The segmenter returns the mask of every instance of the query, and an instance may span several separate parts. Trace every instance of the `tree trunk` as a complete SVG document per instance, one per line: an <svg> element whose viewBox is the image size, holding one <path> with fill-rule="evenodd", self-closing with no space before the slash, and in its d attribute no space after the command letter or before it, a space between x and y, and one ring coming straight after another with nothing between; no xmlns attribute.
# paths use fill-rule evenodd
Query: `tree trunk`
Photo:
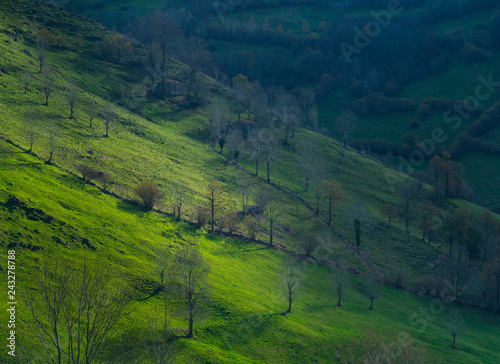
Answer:
<svg viewBox="0 0 500 364"><path fill-rule="evenodd" d="M373 310L373 303L374 299L372 298L370 298L370 306L368 310Z"/></svg>
<svg viewBox="0 0 500 364"><path fill-rule="evenodd" d="M53 151L51 151L50 154L49 158L47 162L49 164L50 164L53 156Z"/></svg>
<svg viewBox="0 0 500 364"><path fill-rule="evenodd" d="M270 240L270 246L274 245L273 244L273 222L271 219L270 224L270 234L269 232Z"/></svg>
<svg viewBox="0 0 500 364"><path fill-rule="evenodd" d="M292 294L293 293L289 292L289 297L288 299L289 303L287 313L290 313L291 312L292 302Z"/></svg>
<svg viewBox="0 0 500 364"><path fill-rule="evenodd" d="M255 174L258 178L258 173L259 171L258 166L259 168L259 163L257 159L255 162L255 166L256 172Z"/></svg>
<svg viewBox="0 0 500 364"><path fill-rule="evenodd" d="M452 349L456 349L456 334L452 334L453 338L453 342Z"/></svg>
<svg viewBox="0 0 500 364"><path fill-rule="evenodd" d="M269 184L270 180L270 162L267 162L267 181Z"/></svg>
<svg viewBox="0 0 500 364"><path fill-rule="evenodd" d="M338 301L336 307L342 307L341 304L341 290L342 289L338 290Z"/></svg>
<svg viewBox="0 0 500 364"><path fill-rule="evenodd" d="M192 309L190 309L189 318L189 328L187 336L187 338L193 338L194 335L193 334L194 316Z"/></svg>

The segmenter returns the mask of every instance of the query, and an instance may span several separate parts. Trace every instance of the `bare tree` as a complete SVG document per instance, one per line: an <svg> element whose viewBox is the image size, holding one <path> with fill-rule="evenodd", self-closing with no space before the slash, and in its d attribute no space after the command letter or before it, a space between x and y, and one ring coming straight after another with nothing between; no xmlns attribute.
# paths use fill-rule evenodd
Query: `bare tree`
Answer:
<svg viewBox="0 0 500 364"><path fill-rule="evenodd" d="M27 332L31 333L33 345L31 359L35 358L45 363L95 363L99 355L103 353L107 344L107 340L119 322L127 313L128 300L122 287L116 284L113 277L105 266L101 265L91 264L86 261L79 263L67 261L63 263L51 260L50 265L47 261L42 268L34 272L37 289L24 294L23 299L30 314L28 319L23 321Z"/></svg>
<svg viewBox="0 0 500 364"><path fill-rule="evenodd" d="M319 241L316 235L315 235L311 233L306 233L308 234L304 234L300 239L300 243L299 241L300 246L308 258L309 257L310 257L318 247L319 245Z"/></svg>
<svg viewBox="0 0 500 364"><path fill-rule="evenodd" d="M52 69L48 66L46 66L43 71L42 73L41 86L45 96L45 101L44 105L49 105L49 98L53 91L54 84L52 78L51 80L52 73Z"/></svg>
<svg viewBox="0 0 500 364"><path fill-rule="evenodd" d="M318 147L310 140L306 140L298 146L297 151L296 165L302 172L304 176L304 180L305 190L304 192L308 192L311 179L321 174L321 172L324 168L324 164L321 158L321 153Z"/></svg>
<svg viewBox="0 0 500 364"><path fill-rule="evenodd" d="M359 255L360 251L359 249L362 242L363 224L366 218L365 213L366 213L365 209L361 203L354 203L351 208L351 215L353 223L355 235L356 251Z"/></svg>
<svg viewBox="0 0 500 364"><path fill-rule="evenodd" d="M78 94L78 92L76 86L72 83L71 83L67 85L65 92L65 97L69 107L70 107L70 119L74 119L74 109L79 99Z"/></svg>
<svg viewBox="0 0 500 364"><path fill-rule="evenodd" d="M392 220L398 216L397 210L395 206L391 203L387 202L382 206L381 210L381 214L386 217L387 221L387 228L390 228Z"/></svg>
<svg viewBox="0 0 500 364"><path fill-rule="evenodd" d="M88 103L87 110L87 111L89 118L89 127L92 128L93 126L92 121L93 123L94 118L97 117L99 111L97 102L93 99L90 99Z"/></svg>
<svg viewBox="0 0 500 364"><path fill-rule="evenodd" d="M336 118L335 123L338 132L340 136L340 139L343 145L342 154L342 158L344 157L344 153L347 146L347 141L351 136L356 127L357 121L357 115L351 110L347 109L342 111L340 115Z"/></svg>
<svg viewBox="0 0 500 364"><path fill-rule="evenodd" d="M159 288L164 290L165 286L164 281L165 281L165 277L168 271L169 265L168 254L166 250L167 249L161 249L156 256L155 273L159 276L160 280L160 284Z"/></svg>
<svg viewBox="0 0 500 364"><path fill-rule="evenodd" d="M215 221L218 216L226 206L227 202L224 195L224 192L219 182L215 181L210 182L207 187L208 209L210 214L211 220L211 229L213 232Z"/></svg>
<svg viewBox="0 0 500 364"><path fill-rule="evenodd" d="M369 310L373 310L373 306L374 300L378 298L378 287L377 283L373 278L365 282L365 287L364 294L370 301L370 305L368 309Z"/></svg>
<svg viewBox="0 0 500 364"><path fill-rule="evenodd" d="M250 160L255 162L255 176L259 176L259 164L263 157L264 153L264 145L260 131L255 131L250 133L248 140L248 144L245 152Z"/></svg>
<svg viewBox="0 0 500 364"><path fill-rule="evenodd" d="M450 311L446 318L446 322L448 331L452 336L452 349L456 349L456 342L457 336L462 335L465 330L464 320L462 315L459 309L455 308Z"/></svg>
<svg viewBox="0 0 500 364"><path fill-rule="evenodd" d="M334 290L337 295L338 300L336 306L337 307L342 307L342 300L345 296L346 292L348 288L348 278L347 274L343 271L342 266L343 263L340 260L340 259L335 262L334 271Z"/></svg>
<svg viewBox="0 0 500 364"><path fill-rule="evenodd" d="M32 73L27 70L23 71L22 80L24 90L24 94L26 94L29 89L29 85L30 86L33 79Z"/></svg>
<svg viewBox="0 0 500 364"><path fill-rule="evenodd" d="M228 106L224 103L220 101L216 101L210 105L208 118L210 123L210 140L213 146L215 147L221 139L225 139L228 132L230 121L229 110Z"/></svg>
<svg viewBox="0 0 500 364"><path fill-rule="evenodd" d="M28 134L30 143L30 147L28 151L28 153L32 153L35 139L36 137L38 126L37 128L41 116L39 110L32 107L30 107L27 112L26 115L26 119L28 123Z"/></svg>
<svg viewBox="0 0 500 364"><path fill-rule="evenodd" d="M136 185L134 189L134 193L141 199L146 209L150 210L165 197L164 192L160 190L158 186L154 182L150 180L146 180Z"/></svg>
<svg viewBox="0 0 500 364"><path fill-rule="evenodd" d="M275 137L269 131L268 137L263 139L263 152L264 158L266 162L267 180L268 184L270 181L270 168L271 164L280 154L280 150L277 142Z"/></svg>
<svg viewBox="0 0 500 364"><path fill-rule="evenodd" d="M415 180L410 180L402 185L399 190L399 193L403 200L403 210L401 216L405 218L406 233L410 233L409 226L412 215L412 210L413 202L418 198L421 188L421 183Z"/></svg>
<svg viewBox="0 0 500 364"><path fill-rule="evenodd" d="M279 218L283 215L283 203L277 196L274 198L270 198L267 202L264 211L269 224L269 243L271 247L273 245L273 241L274 227Z"/></svg>
<svg viewBox="0 0 500 364"><path fill-rule="evenodd" d="M171 336L171 331L169 327L170 323L168 319L166 298L164 301L164 305L163 312L158 314L153 315L147 318L147 328L144 333L142 339L142 345L147 358L147 362L154 364L174 364L176 361L177 353L172 342Z"/></svg>
<svg viewBox="0 0 500 364"><path fill-rule="evenodd" d="M305 115L305 124L311 126L314 130L316 124L315 120L311 120L310 116L312 115L311 111L316 108L315 101L315 96L313 88L300 88L297 97L298 104L302 110L302 114Z"/></svg>
<svg viewBox="0 0 500 364"><path fill-rule="evenodd" d="M48 41L45 35L43 34L38 33L36 38L36 42L37 56L39 64L39 73L41 74L42 72L48 56L48 50L49 46Z"/></svg>
<svg viewBox="0 0 500 364"><path fill-rule="evenodd" d="M288 306L286 314L291 313L292 308L292 304L296 299L301 288L302 279L303 275L303 271L300 263L291 257L287 257L282 264L280 273L278 279L278 284L280 284L282 294L286 297L287 302Z"/></svg>
<svg viewBox="0 0 500 364"><path fill-rule="evenodd" d="M182 292L186 305L188 316L189 327L186 336L188 338L194 338L194 322L195 318L200 311L200 307L207 294L208 284L207 279L210 268L198 248L190 245L186 245L176 254L176 265L173 270L177 276L177 280L180 284L182 288Z"/></svg>
<svg viewBox="0 0 500 364"><path fill-rule="evenodd" d="M243 172L239 172L236 177L236 181L235 183L241 206L241 212L244 213L246 212L249 206L249 202L251 194L251 188L252 182L251 178L247 174Z"/></svg>
<svg viewBox="0 0 500 364"><path fill-rule="evenodd" d="M323 180L321 187L323 194L328 200L328 225L331 225L332 218L338 204L344 200L344 196L342 188L337 181L333 181ZM319 206L319 200L318 203ZM318 198L318 193L317 196Z"/></svg>
<svg viewBox="0 0 500 364"><path fill-rule="evenodd" d="M187 189L184 184L177 183L173 183L171 187L172 203L172 207L174 215L176 215L178 221L179 219L180 221L182 213L182 209L187 197Z"/></svg>
<svg viewBox="0 0 500 364"><path fill-rule="evenodd" d="M51 162L56 149L57 135L57 126L56 124L53 120L49 125L48 129L49 145L49 158L47 161L48 164L52 163Z"/></svg>
<svg viewBox="0 0 500 364"><path fill-rule="evenodd" d="M109 137L109 130L110 126L116 117L115 113L110 105L106 103L102 106L101 113L101 117L104 121L105 125L105 133L104 137Z"/></svg>

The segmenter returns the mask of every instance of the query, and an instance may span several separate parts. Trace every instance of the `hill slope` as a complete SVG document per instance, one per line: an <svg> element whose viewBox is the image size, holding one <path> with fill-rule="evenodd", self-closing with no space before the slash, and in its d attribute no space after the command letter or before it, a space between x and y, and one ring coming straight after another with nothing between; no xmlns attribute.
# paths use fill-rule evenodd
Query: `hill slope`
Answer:
<svg viewBox="0 0 500 364"><path fill-rule="evenodd" d="M1 4L0 52L5 56L0 62L2 137L27 150L32 109L40 110L35 122L34 158L16 147L2 162L2 223L3 245L26 241L45 249L32 252L27 248L19 248L21 265L28 272L22 280L30 288L35 284L29 276L43 257L72 257L78 260L90 255L108 262L121 274L128 275L139 296L137 318L162 303L154 293L158 283L152 272L154 256L163 245L175 250L187 242L197 242L214 268L211 277L213 292L209 319L203 323L197 341L178 339L185 362L206 362L208 357L215 362L296 362L333 359L335 354L329 346L334 342L346 342L366 327L382 332L391 326L395 333L407 330L419 340L429 342L429 349L436 358L452 355L459 360L459 354L442 348L446 340L441 316L431 319L431 338L408 327L408 316L430 303L394 289L381 288L381 311L368 319L361 279L352 277L352 307L334 311L328 280L332 273L327 267L307 263L308 276L304 295L298 303L297 315L281 317L282 304L275 291L276 272L280 269L284 254L238 240L221 238L185 223L173 223L169 217L151 212L146 213L132 203L116 199L75 177L77 163L87 163L111 174L115 183L110 190L129 201L135 197L132 191L137 182L150 178L165 190L175 181L187 186L189 196L187 217L194 221L196 205L206 205L206 187L211 180L220 181L229 201L226 211L238 211L238 199L233 180L241 171L206 142L208 123L204 110L184 110L174 98L157 103L145 97L142 70L126 63L117 64L101 59L94 46L113 34L90 20L37 4L6 1ZM390 266L395 274L398 270L407 276L406 286L411 289L423 274L446 275L445 268L437 261L446 254L446 246L421 242L416 220L412 222L412 235L406 236L402 220L390 231L380 215L380 208L385 201L399 202L395 188L407 178L371 159L349 150L341 164L341 147L335 140L301 129L272 166L271 179L276 185L268 185L255 176L250 176L254 193L264 184L283 202L285 213L280 219L275 236L280 249L298 250L302 233L324 232L322 247L316 254L327 260L340 255L351 271L363 276L382 277L387 269L387 251L394 251ZM334 216L334 231L324 223L326 205L318 218L299 197L313 205L314 191L304 192L303 179L296 167L296 147L305 139L312 139L328 158L326 178L337 180L343 187L348 202L362 202L370 217L363 225L364 237L360 255L355 253L352 223L347 207ZM468 327L466 361L494 361L495 351L493 345L498 334L496 317L466 309ZM65 38L65 46L49 51L49 62L53 69L51 77L55 87L48 106L43 106L42 77L37 71L34 35L42 27ZM91 98L99 105L111 105L117 115L108 138L102 137L104 126L100 116L89 127ZM135 88L143 105L142 116L112 103L114 90ZM253 320L259 321L259 334L234 343L222 332L236 332ZM79 96L74 119L70 119L64 90L70 82L76 86ZM57 129L55 154L51 167L41 163L50 153L50 128L55 124ZM449 200L444 207L466 206L475 213L479 207L457 200ZM491 326L491 342L480 343L480 329ZM35 78L25 95L22 81L26 70ZM268 225L261 216L258 238L267 240ZM29 209L38 209L43 218L29 219ZM241 166L253 172L253 163L242 157ZM173 328L182 329L184 322L174 317ZM84 242L89 242L96 250L90 252ZM183 65L173 62L172 68L182 69ZM139 320L138 326L144 330L145 322ZM375 326L365 325L371 318ZM422 185L427 194L431 187ZM170 206L159 207L168 211Z"/></svg>

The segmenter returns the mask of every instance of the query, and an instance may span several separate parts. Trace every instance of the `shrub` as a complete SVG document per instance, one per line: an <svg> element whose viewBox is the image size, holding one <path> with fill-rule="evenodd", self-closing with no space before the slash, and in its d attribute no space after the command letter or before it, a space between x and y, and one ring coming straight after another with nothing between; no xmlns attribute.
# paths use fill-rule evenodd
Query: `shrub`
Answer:
<svg viewBox="0 0 500 364"><path fill-rule="evenodd" d="M164 197L164 193L155 185L155 183L150 180L146 180L138 184L134 189L134 193L140 198L143 203L145 208L149 210L153 208L155 204L159 203Z"/></svg>
<svg viewBox="0 0 500 364"><path fill-rule="evenodd" d="M199 228L204 227L207 221L209 214L209 212L207 208L200 206L198 206L195 211L196 211L196 221Z"/></svg>
<svg viewBox="0 0 500 364"><path fill-rule="evenodd" d="M89 182L92 180L100 178L101 174L103 174L103 172L98 170L91 166L82 163L77 165L77 170L81 173L82 177L85 182Z"/></svg>
<svg viewBox="0 0 500 364"><path fill-rule="evenodd" d="M421 364L430 362L430 356L426 351L424 345L420 346L413 343L409 336L402 336L396 337L391 335L385 336L366 329L366 332L362 333L359 338L350 341L346 344L337 343L335 353L336 357L343 363L378 363L409 364Z"/></svg>
<svg viewBox="0 0 500 364"><path fill-rule="evenodd" d="M255 218L251 215L248 215L244 218L243 223L244 225L249 238L253 240L255 239L257 231L257 222Z"/></svg>
<svg viewBox="0 0 500 364"><path fill-rule="evenodd" d="M304 252L307 257L310 257L318 247L320 245L316 236L312 234L306 234L300 238L300 246Z"/></svg>

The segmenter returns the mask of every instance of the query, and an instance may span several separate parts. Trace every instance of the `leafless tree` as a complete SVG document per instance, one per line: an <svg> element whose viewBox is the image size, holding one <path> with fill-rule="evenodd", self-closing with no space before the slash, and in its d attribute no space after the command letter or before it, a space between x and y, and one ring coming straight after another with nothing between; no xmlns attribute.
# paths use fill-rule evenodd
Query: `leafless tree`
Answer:
<svg viewBox="0 0 500 364"><path fill-rule="evenodd" d="M89 118L89 127L92 128L93 126L92 121L93 123L94 118L98 116L99 111L97 102L94 99L90 99L87 106L87 111Z"/></svg>
<svg viewBox="0 0 500 364"><path fill-rule="evenodd" d="M48 50L49 46L48 41L45 35L38 33L37 36L36 40L37 56L39 64L39 73L41 74L46 63L46 62L48 55Z"/></svg>
<svg viewBox="0 0 500 364"><path fill-rule="evenodd" d="M365 281L365 287L364 294L370 301L370 305L368 309L369 310L373 310L373 306L374 300L378 298L378 286L376 281L372 278L367 281Z"/></svg>
<svg viewBox="0 0 500 364"><path fill-rule="evenodd" d="M305 121L306 125L309 125L315 129L315 122L312 120L310 120L311 110L315 109L315 96L313 88L300 88L298 92L297 97L298 104L302 110L302 114L305 115Z"/></svg>
<svg viewBox="0 0 500 364"><path fill-rule="evenodd" d="M449 313L446 318L446 323L448 331L452 336L452 349L456 349L456 342L457 336L462 335L465 330L465 326L463 317L459 309L453 308Z"/></svg>
<svg viewBox="0 0 500 364"><path fill-rule="evenodd" d="M247 147L245 152L250 160L255 162L255 176L259 177L258 176L259 168L259 162L263 159L264 151L264 145L260 131L254 131L249 134Z"/></svg>
<svg viewBox="0 0 500 364"><path fill-rule="evenodd" d="M270 183L270 168L271 164L276 158L280 156L280 151L279 146L276 139L273 134L269 131L266 138L262 138L263 145L262 146L263 150L263 154L266 164L267 178L267 182Z"/></svg>
<svg viewBox="0 0 500 364"><path fill-rule="evenodd" d="M57 135L57 126L56 124L53 120L49 125L48 129L49 145L49 158L47 161L48 164L52 163L51 162L56 149Z"/></svg>
<svg viewBox="0 0 500 364"><path fill-rule="evenodd" d="M186 245L176 254L176 265L173 271L177 276L177 280L180 284L182 288L182 293L186 304L189 326L186 338L194 338L194 322L195 318L199 312L204 299L206 298L208 287L208 283L207 279L210 268L198 248L190 245Z"/></svg>
<svg viewBox="0 0 500 364"><path fill-rule="evenodd" d="M209 114L208 116L210 124L210 140L214 148L220 140L225 138L228 132L230 122L229 109L227 105L221 101L218 100L211 104L209 108Z"/></svg>
<svg viewBox="0 0 500 364"><path fill-rule="evenodd" d="M340 136L341 141L343 145L342 154L342 158L344 157L344 153L347 146L347 141L351 136L356 127L357 121L357 116L352 110L346 109L342 110L341 114L336 118L335 122L336 128Z"/></svg>
<svg viewBox="0 0 500 364"><path fill-rule="evenodd" d="M22 77L22 81L24 89L24 94L26 94L29 89L29 85L30 86L33 79L32 73L27 70L26 69L23 73Z"/></svg>
<svg viewBox="0 0 500 364"><path fill-rule="evenodd" d="M292 308L292 304L296 299L301 288L302 279L303 275L303 270L300 263L291 257L287 257L283 262L281 268L278 279L278 283L280 286L282 294L286 297L287 302L288 306L286 314L291 313Z"/></svg>
<svg viewBox="0 0 500 364"><path fill-rule="evenodd" d="M187 189L184 184L177 183L173 183L171 187L172 205L173 212L176 216L178 221L179 219L180 221L182 213L182 209L187 197Z"/></svg>
<svg viewBox="0 0 500 364"><path fill-rule="evenodd" d="M238 196L239 194L239 198L241 205L241 212L244 213L246 212L249 206L249 200L250 202L252 180L246 173L241 172L236 175L235 183Z"/></svg>
<svg viewBox="0 0 500 364"><path fill-rule="evenodd" d="M146 209L150 210L165 197L164 192L160 190L160 189L154 182L150 180L146 180L136 185L134 189L134 193L141 199Z"/></svg>
<svg viewBox="0 0 500 364"><path fill-rule="evenodd" d="M319 241L317 236L311 233L308 233L301 236L299 244L302 249L308 258L309 257L310 257L318 247L319 245Z"/></svg>
<svg viewBox="0 0 500 364"><path fill-rule="evenodd" d="M219 216L226 206L227 202L224 191L218 181L213 181L208 184L207 188L208 210L210 214L211 220L211 229L213 232L214 228L215 222Z"/></svg>
<svg viewBox="0 0 500 364"><path fill-rule="evenodd" d="M127 313L128 300L122 287L116 283L113 276L105 266L93 264L86 261L79 263L67 261L63 263L57 261L46 262L42 268L34 272L37 290L27 292L22 296L29 314L23 322L26 330L32 337L33 348L31 359L35 358L45 363L95 363L99 355L103 353L110 335L119 322Z"/></svg>
<svg viewBox="0 0 500 364"><path fill-rule="evenodd" d="M267 220L269 224L269 243L271 247L273 244L273 239L274 229L275 225L284 212L283 209L283 202L276 196L271 196L267 202L264 210Z"/></svg>
<svg viewBox="0 0 500 364"><path fill-rule="evenodd" d="M49 98L53 91L54 85L52 78L51 80L52 75L53 77L51 68L49 66L45 66L43 71L42 73L41 86L45 96L45 101L44 105L49 105Z"/></svg>
<svg viewBox="0 0 500 364"><path fill-rule="evenodd" d="M65 92L65 97L68 104L70 108L70 119L74 119L74 109L79 99L78 94L77 88L76 87L73 83L71 83L67 85Z"/></svg>
<svg viewBox="0 0 500 364"><path fill-rule="evenodd" d="M168 271L169 265L168 253L167 253L166 249L161 249L156 256L155 273L159 276L160 280L160 284L159 288L164 290L165 286L165 277Z"/></svg>
<svg viewBox="0 0 500 364"><path fill-rule="evenodd" d="M348 277L346 271L345 273L342 266L343 264L339 258L335 263L334 272L334 290L336 294L338 299L336 307L342 307L342 299L344 298L349 285Z"/></svg>
<svg viewBox="0 0 500 364"><path fill-rule="evenodd" d="M366 221L366 210L364 206L360 203L355 202L351 207L351 218L353 223L355 235L356 251L359 255L360 251L360 246L362 242L363 226Z"/></svg>
<svg viewBox="0 0 500 364"><path fill-rule="evenodd" d="M305 188L304 192L308 192L311 179L322 174L322 171L325 170L323 161L321 157L321 152L317 146L311 140L307 140L297 146L297 153L296 164L303 174L304 178L304 184Z"/></svg>
<svg viewBox="0 0 500 364"><path fill-rule="evenodd" d="M142 338L142 346L146 355L147 362L151 364L174 364L176 361L177 353L172 342L171 335L170 324L167 313L167 302L165 298L163 312L153 315L147 318L147 328Z"/></svg>
<svg viewBox="0 0 500 364"><path fill-rule="evenodd" d="M418 199L421 188L421 183L415 180L410 180L402 185L399 189L399 193L403 200L403 210L401 216L405 218L406 233L410 233L409 226L412 215L412 207L415 200Z"/></svg>
<svg viewBox="0 0 500 364"><path fill-rule="evenodd" d="M268 104L269 102L268 97L265 91L262 87L259 82L251 82L251 97L250 95L251 102L251 109L255 120L259 122L265 120L265 116L268 114L269 105Z"/></svg>
<svg viewBox="0 0 500 364"><path fill-rule="evenodd" d="M26 115L26 119L28 123L28 133L30 144L30 148L27 153L32 153L35 139L37 134L38 125L41 117L39 110L32 107L30 107L27 112Z"/></svg>
<svg viewBox="0 0 500 364"><path fill-rule="evenodd" d="M101 114L101 118L104 120L105 126L105 133L104 137L109 137L109 130L110 126L113 122L116 117L115 113L110 105L106 103L102 106L100 116Z"/></svg>

